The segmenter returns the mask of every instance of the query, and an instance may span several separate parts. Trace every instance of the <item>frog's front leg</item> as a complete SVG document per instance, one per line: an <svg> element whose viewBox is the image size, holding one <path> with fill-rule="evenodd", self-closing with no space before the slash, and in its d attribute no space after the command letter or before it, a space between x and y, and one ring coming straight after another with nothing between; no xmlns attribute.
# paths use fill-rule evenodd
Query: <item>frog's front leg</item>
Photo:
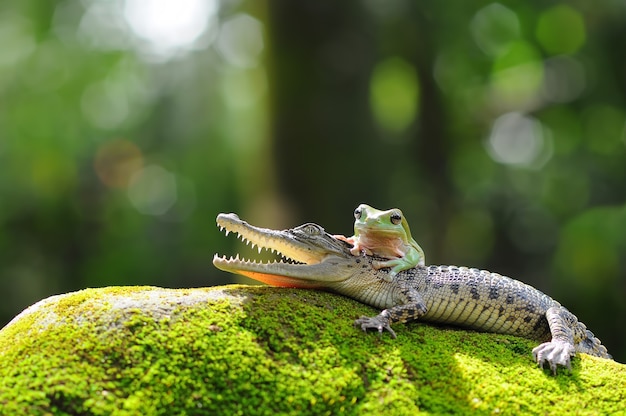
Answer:
<svg viewBox="0 0 626 416"><path fill-rule="evenodd" d="M350 250L351 254L355 256L360 256L361 254L368 255L373 255L372 250L360 244L359 239L354 236L350 237L346 237L342 235L333 235L333 237L339 240L344 241L354 246ZM388 267L390 266L385 266Z"/></svg>
<svg viewBox="0 0 626 416"><path fill-rule="evenodd" d="M414 267L406 258L396 258L396 259L381 261L383 260L376 260L372 261L372 265L374 269L391 268L390 272L383 277L384 281L391 282L396 275L400 272Z"/></svg>
<svg viewBox="0 0 626 416"><path fill-rule="evenodd" d="M393 279L399 272L413 268L419 265L422 266L425 264L424 255L417 250L411 249L402 257L386 260L374 260L371 265L376 269L387 268L391 268L390 273L383 278L386 282L391 282Z"/></svg>

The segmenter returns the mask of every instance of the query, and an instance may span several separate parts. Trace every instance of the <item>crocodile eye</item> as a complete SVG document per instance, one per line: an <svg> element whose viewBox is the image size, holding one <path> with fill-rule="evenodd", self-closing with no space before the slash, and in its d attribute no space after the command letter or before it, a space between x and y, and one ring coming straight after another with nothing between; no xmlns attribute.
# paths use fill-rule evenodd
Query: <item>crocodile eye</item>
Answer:
<svg viewBox="0 0 626 416"><path fill-rule="evenodd" d="M402 216L398 213L392 213L390 217L392 223L396 225L400 224L402 221Z"/></svg>
<svg viewBox="0 0 626 416"><path fill-rule="evenodd" d="M319 228L312 224L307 224L304 229L306 233L312 235L316 235L320 233L320 232Z"/></svg>
<svg viewBox="0 0 626 416"><path fill-rule="evenodd" d="M359 220L360 219L362 215L362 211L361 208L357 208L356 210L355 208L354 215L355 219Z"/></svg>

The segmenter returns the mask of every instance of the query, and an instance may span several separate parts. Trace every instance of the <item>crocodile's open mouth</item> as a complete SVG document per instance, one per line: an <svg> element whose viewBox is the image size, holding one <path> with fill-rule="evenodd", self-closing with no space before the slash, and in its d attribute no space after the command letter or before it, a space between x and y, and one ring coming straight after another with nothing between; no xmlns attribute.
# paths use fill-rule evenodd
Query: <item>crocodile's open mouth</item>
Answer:
<svg viewBox="0 0 626 416"><path fill-rule="evenodd" d="M333 237L317 224L309 223L292 229L280 230L275 230L253 226L242 220L235 214L219 214L216 221L219 228L227 234L233 232L246 244L257 249L260 254L264 249L277 254L282 258L272 261L259 261L240 258L239 254L230 257L215 255L212 263L218 268L222 270L243 275L276 286L299 287L319 287L314 281L307 282L308 277L321 274L322 263L334 259L350 257L348 244Z"/></svg>

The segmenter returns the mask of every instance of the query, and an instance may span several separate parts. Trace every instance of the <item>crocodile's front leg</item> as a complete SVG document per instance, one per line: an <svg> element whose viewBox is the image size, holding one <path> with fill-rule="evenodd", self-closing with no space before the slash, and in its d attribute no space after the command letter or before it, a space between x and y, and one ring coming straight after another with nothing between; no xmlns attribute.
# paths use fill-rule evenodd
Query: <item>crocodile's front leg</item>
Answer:
<svg viewBox="0 0 626 416"><path fill-rule="evenodd" d="M364 331L371 329L376 329L380 334L386 329L395 339L396 335L390 325L393 323L403 323L417 319L425 314L428 310L419 292L413 289L408 288L399 291L399 305L384 310L378 315L374 317L369 317L363 316L355 321L355 326L359 327Z"/></svg>
<svg viewBox="0 0 626 416"><path fill-rule="evenodd" d="M577 318L562 306L556 306L548 309L545 314L550 330L553 339L540 345L533 349L533 356L537 363L542 367L548 363L553 373L556 374L557 366L560 365L571 369L571 365L570 358L575 355L574 336L573 329L577 322Z"/></svg>

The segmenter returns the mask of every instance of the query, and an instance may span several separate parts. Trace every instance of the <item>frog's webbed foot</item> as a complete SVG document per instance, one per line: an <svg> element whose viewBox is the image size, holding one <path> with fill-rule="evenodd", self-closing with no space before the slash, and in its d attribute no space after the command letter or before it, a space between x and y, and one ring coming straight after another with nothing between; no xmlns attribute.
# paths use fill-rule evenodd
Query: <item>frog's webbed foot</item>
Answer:
<svg viewBox="0 0 626 416"><path fill-rule="evenodd" d="M412 267L400 258L398 259L386 260L387 261L376 260L372 261L372 265L374 269L378 270L384 268L391 268L388 274L383 277L384 281L391 282L396 275L400 272L408 269Z"/></svg>
<svg viewBox="0 0 626 416"><path fill-rule="evenodd" d="M544 364L548 363L554 375L556 374L557 366L560 365L565 367L571 370L571 357L575 355L575 351L574 346L567 342L553 339L552 341L541 344L533 349L533 356L538 365L543 368Z"/></svg>

